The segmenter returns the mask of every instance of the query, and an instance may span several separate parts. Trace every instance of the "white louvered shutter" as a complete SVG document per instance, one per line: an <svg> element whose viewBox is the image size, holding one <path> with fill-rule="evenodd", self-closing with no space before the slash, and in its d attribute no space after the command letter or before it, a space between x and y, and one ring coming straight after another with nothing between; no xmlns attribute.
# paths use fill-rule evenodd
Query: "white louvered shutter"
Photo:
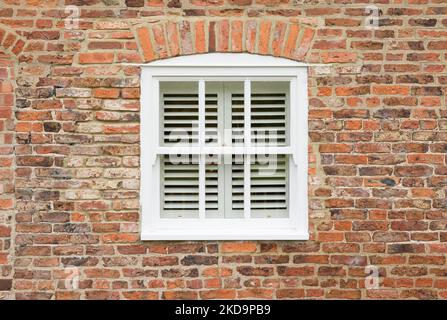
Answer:
<svg viewBox="0 0 447 320"><path fill-rule="evenodd" d="M231 163L223 163L223 157L218 155L207 155L205 169L205 204L206 218L244 218L244 155L230 155ZM163 155L161 159L161 196L162 218L197 218L199 214L199 172L198 155ZM251 218L279 218L288 216L288 155L253 155L251 159L250 172L250 200ZM197 145L198 141L199 102L196 82L173 82L160 84L162 139L161 144L165 146L182 146ZM288 142L288 82L274 83L254 82L252 86L251 101L251 145L285 146ZM207 145L218 146L218 134L224 135L225 129L231 129L231 145L240 147L244 142L244 96L242 83L206 83L205 108L205 140Z"/></svg>
<svg viewBox="0 0 447 320"><path fill-rule="evenodd" d="M278 218L283 217L287 217L288 207L288 179L287 177L288 157L284 155L269 155L269 159L267 163L257 161L251 164L251 183L250 194L251 216L254 218L262 218L273 217ZM271 169L273 167L276 169Z"/></svg>
<svg viewBox="0 0 447 320"><path fill-rule="evenodd" d="M285 82L253 82L251 88L251 145L285 146L288 142L288 99L289 84ZM256 218L279 217L288 217L288 155L258 155L251 157L250 174L250 197L251 217ZM244 93L232 86L234 92L231 93L231 115L233 134L233 143L244 140ZM240 161L236 161L233 155L232 172L232 210L242 215L244 207L244 164Z"/></svg>
<svg viewBox="0 0 447 320"><path fill-rule="evenodd" d="M198 139L199 102L196 82L164 82L160 86L162 137L162 145L171 147L197 145ZM197 218L199 210L199 168L197 155L163 155L161 162L161 194L162 216L168 218ZM211 145L217 144L218 130L218 93L214 86L209 86L205 98L205 141ZM219 211L219 202L218 178L219 170L215 155L209 158L205 166L206 174L206 212L211 216L217 215Z"/></svg>

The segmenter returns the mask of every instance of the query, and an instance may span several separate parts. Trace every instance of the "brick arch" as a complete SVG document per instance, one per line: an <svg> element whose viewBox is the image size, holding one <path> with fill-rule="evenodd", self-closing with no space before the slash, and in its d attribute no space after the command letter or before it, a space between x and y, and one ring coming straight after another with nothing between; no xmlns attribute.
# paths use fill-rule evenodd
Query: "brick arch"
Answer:
<svg viewBox="0 0 447 320"><path fill-rule="evenodd" d="M19 35L14 31L5 26L0 25L0 49L3 53L12 57L17 56L22 52L26 44L26 39Z"/></svg>
<svg viewBox="0 0 447 320"><path fill-rule="evenodd" d="M305 61L315 33L315 28L311 26L292 22L269 19L254 19L250 20L226 19L224 20L198 20L162 21L151 24L147 23L135 26L134 30L138 41L141 59L144 62L184 55L218 52L243 52L287 58L297 61Z"/></svg>

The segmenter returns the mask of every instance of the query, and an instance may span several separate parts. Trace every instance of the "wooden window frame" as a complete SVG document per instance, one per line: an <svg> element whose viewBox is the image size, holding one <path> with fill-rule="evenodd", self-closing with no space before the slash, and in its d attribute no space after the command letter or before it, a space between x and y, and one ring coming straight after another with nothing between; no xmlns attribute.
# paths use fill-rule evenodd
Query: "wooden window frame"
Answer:
<svg viewBox="0 0 447 320"><path fill-rule="evenodd" d="M141 72L141 128L140 132L141 150L140 166L141 170L140 191L140 204L142 217L141 240L305 240L309 239L308 228L308 193L307 189L308 161L308 108L307 85L307 68L305 64L285 59L249 54L216 53L186 56L156 61L143 66ZM286 154L290 156L289 167L289 218L250 218L250 184L244 183L244 219L205 219L205 182L199 183L199 218L165 219L160 217L160 155L173 154L243 154L249 156L257 154ZM244 118L250 120L250 81L290 81L289 131L290 137L289 145L284 147L265 147L262 152L250 145L252 139L247 139L250 134L250 121L245 121L246 143L241 147L207 147L204 143L205 81L244 81ZM199 145L176 148L160 146L160 124L159 81L197 81L199 90ZM199 164L199 179L205 180L205 163L203 159ZM245 170L244 181L250 181L250 168Z"/></svg>

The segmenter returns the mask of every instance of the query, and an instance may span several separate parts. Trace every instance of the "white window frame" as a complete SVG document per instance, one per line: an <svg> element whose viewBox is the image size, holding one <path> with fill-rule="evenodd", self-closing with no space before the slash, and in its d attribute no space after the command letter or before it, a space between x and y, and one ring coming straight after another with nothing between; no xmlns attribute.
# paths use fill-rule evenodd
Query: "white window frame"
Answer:
<svg viewBox="0 0 447 320"><path fill-rule="evenodd" d="M306 64L280 58L241 53L213 53L187 56L157 61L141 66L141 126L140 130L141 156L140 204L142 213L141 240L305 240L309 239L308 228L308 117L307 68ZM243 81L245 89L245 117L250 120L250 98L250 82L270 79L290 81L289 131L290 137L290 145L285 147L267 147L267 153L285 154L290 156L289 167L289 218L250 218L249 201L250 184L244 186L244 200L245 206L243 219L228 219L213 218L205 219L204 204L204 180L199 185L199 218L169 219L160 217L160 155L174 153L200 154L205 153L230 154L234 153L251 155L257 152L250 144L250 139L244 139L249 142L242 147L205 147L204 142L204 114L204 85L206 81ZM160 146L160 127L159 80L168 81L195 81L199 83L199 147L187 147L183 150ZM250 121L245 121L245 134L250 133ZM199 164L199 170L204 170L204 161Z"/></svg>

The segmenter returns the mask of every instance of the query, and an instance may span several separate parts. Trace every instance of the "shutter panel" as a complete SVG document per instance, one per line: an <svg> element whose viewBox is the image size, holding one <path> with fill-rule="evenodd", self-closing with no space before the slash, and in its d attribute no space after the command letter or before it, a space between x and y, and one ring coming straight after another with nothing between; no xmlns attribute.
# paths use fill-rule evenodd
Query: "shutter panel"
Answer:
<svg viewBox="0 0 447 320"><path fill-rule="evenodd" d="M177 157L173 155L171 159L178 160L171 162L168 155L161 157L162 206L163 210L162 217L170 218L187 217L198 218L199 200L199 175L198 156L185 155ZM171 83L161 83L162 119L162 143L166 146L187 146L192 143L198 145L198 102L197 83ZM206 211L212 216L218 213L219 209L218 193L218 167L217 162L215 158L208 160L205 168L206 174ZM218 93L206 93L205 98L205 139L207 143L217 142L218 130Z"/></svg>
<svg viewBox="0 0 447 320"><path fill-rule="evenodd" d="M275 218L288 217L288 155L258 155L252 157L250 169L251 181L250 191L251 217L256 218L274 217ZM262 144L283 146L288 143L287 121L288 105L288 83L267 83L253 82L251 98L251 141L252 145ZM233 155L232 170L232 210L233 216L243 217L244 201L244 164L240 160L236 162ZM233 143L243 143L244 133L244 94L239 92L231 93L231 106L232 136Z"/></svg>
<svg viewBox="0 0 447 320"><path fill-rule="evenodd" d="M266 93L252 93L251 98L251 143L253 144L257 143L284 146L286 143L286 93Z"/></svg>
<svg viewBox="0 0 447 320"><path fill-rule="evenodd" d="M193 93L163 93L162 96L163 117L162 121L163 125L163 144L167 146L180 145L187 145L191 143L198 144L198 95Z"/></svg>
<svg viewBox="0 0 447 320"><path fill-rule="evenodd" d="M232 141L233 145L243 145L244 141L244 93L231 93L231 121L232 137Z"/></svg>
<svg viewBox="0 0 447 320"><path fill-rule="evenodd" d="M252 145L259 144L267 144L277 146L285 146L288 142L288 132L287 128L288 120L288 82L270 83L266 83L252 82L251 107L251 141ZM231 117L232 139L233 143L243 143L244 133L244 93L239 92L231 94Z"/></svg>
<svg viewBox="0 0 447 320"><path fill-rule="evenodd" d="M205 168L205 203L206 217L209 218L218 217L221 207L223 203L223 193L219 188L223 181L218 179L222 179L219 174L222 169L219 168L218 159L219 159L218 155L207 156Z"/></svg>
<svg viewBox="0 0 447 320"><path fill-rule="evenodd" d="M198 157L195 155L181 156L185 163L178 163L170 160L176 158L173 156L165 155L160 157L161 165L162 216L164 218L194 218L198 217L199 201L199 174Z"/></svg>
<svg viewBox="0 0 447 320"><path fill-rule="evenodd" d="M170 160L170 156L166 155L161 157L162 165L161 177L162 185L162 201L164 217L169 218L194 218L198 217L199 201L199 175L198 156L194 155L184 156L180 157L185 163ZM207 161L205 168L205 182L206 186L205 191L206 196L205 199L207 217L217 217L220 209L220 200L219 195L223 196L219 189L219 166L214 156L212 161ZM188 158L192 163L186 163ZM171 156L175 159L177 156Z"/></svg>
<svg viewBox="0 0 447 320"><path fill-rule="evenodd" d="M232 155L231 166L226 166L231 172L231 203L231 210L226 209L225 215L234 218L244 218L244 155ZM243 83L239 83L231 86L227 86L228 89L235 92L231 92L231 120L232 140L232 144L242 146L244 143L244 104Z"/></svg>
<svg viewBox="0 0 447 320"><path fill-rule="evenodd" d="M205 210L206 218L218 217L223 204L223 192L220 191L219 186L219 179L221 179L220 175L222 168L219 168L219 155L207 155L205 165ZM205 144L217 145L218 141L219 121L218 108L220 95L218 94L216 85L211 83L207 82L205 86L206 93L205 96ZM221 184L224 181L220 181Z"/></svg>
<svg viewBox="0 0 447 320"><path fill-rule="evenodd" d="M162 93L163 120L163 144L167 146L197 144L198 142L198 94L190 93ZM206 94L205 106L205 117L206 121L205 128L205 138L207 142L212 141L217 141L218 129L217 94L214 93L210 94Z"/></svg>
<svg viewBox="0 0 447 320"><path fill-rule="evenodd" d="M267 161L257 160L251 164L251 216L255 218L268 217L273 217L278 218L283 217L287 217L288 199L288 183L287 179L288 157L285 155L269 155Z"/></svg>
<svg viewBox="0 0 447 320"><path fill-rule="evenodd" d="M207 157L205 168L205 202L206 218L220 217L239 218L244 217L244 164L242 155L231 155L231 164L225 164L216 155ZM252 160L250 168L251 180L251 217L256 218L272 217L277 218L288 216L288 155L271 155L264 159L260 156L251 156ZM197 218L199 213L199 173L198 156L187 155L179 158L189 161L182 163L171 163L169 155L161 157L161 197L163 212L162 217L171 218ZM260 84L253 81L251 100L251 145L262 144L282 146L288 143L287 133L288 91L287 86L269 83ZM161 88L163 144L167 146L186 145L198 143L198 102L197 85L193 83L171 83ZM205 99L205 135L206 143L217 143L218 131L223 132L226 120L220 117L228 117L227 126L231 124L233 145L243 145L244 131L244 95L238 86L228 86L228 106L222 104L223 97L216 88L222 88L222 86L207 83Z"/></svg>
<svg viewBox="0 0 447 320"><path fill-rule="evenodd" d="M244 169L243 156L239 155L232 155L231 174L231 195L232 199L231 204L231 217L237 217L242 218L244 215ZM230 213L227 214L230 215Z"/></svg>
<svg viewBox="0 0 447 320"><path fill-rule="evenodd" d="M257 155L253 160L250 167L250 177L251 184L250 193L251 217L256 218L263 218L268 217L279 218L288 216L288 156L284 155ZM288 142L287 122L289 82L252 82L251 107L251 145L262 144L278 146L285 146Z"/></svg>

